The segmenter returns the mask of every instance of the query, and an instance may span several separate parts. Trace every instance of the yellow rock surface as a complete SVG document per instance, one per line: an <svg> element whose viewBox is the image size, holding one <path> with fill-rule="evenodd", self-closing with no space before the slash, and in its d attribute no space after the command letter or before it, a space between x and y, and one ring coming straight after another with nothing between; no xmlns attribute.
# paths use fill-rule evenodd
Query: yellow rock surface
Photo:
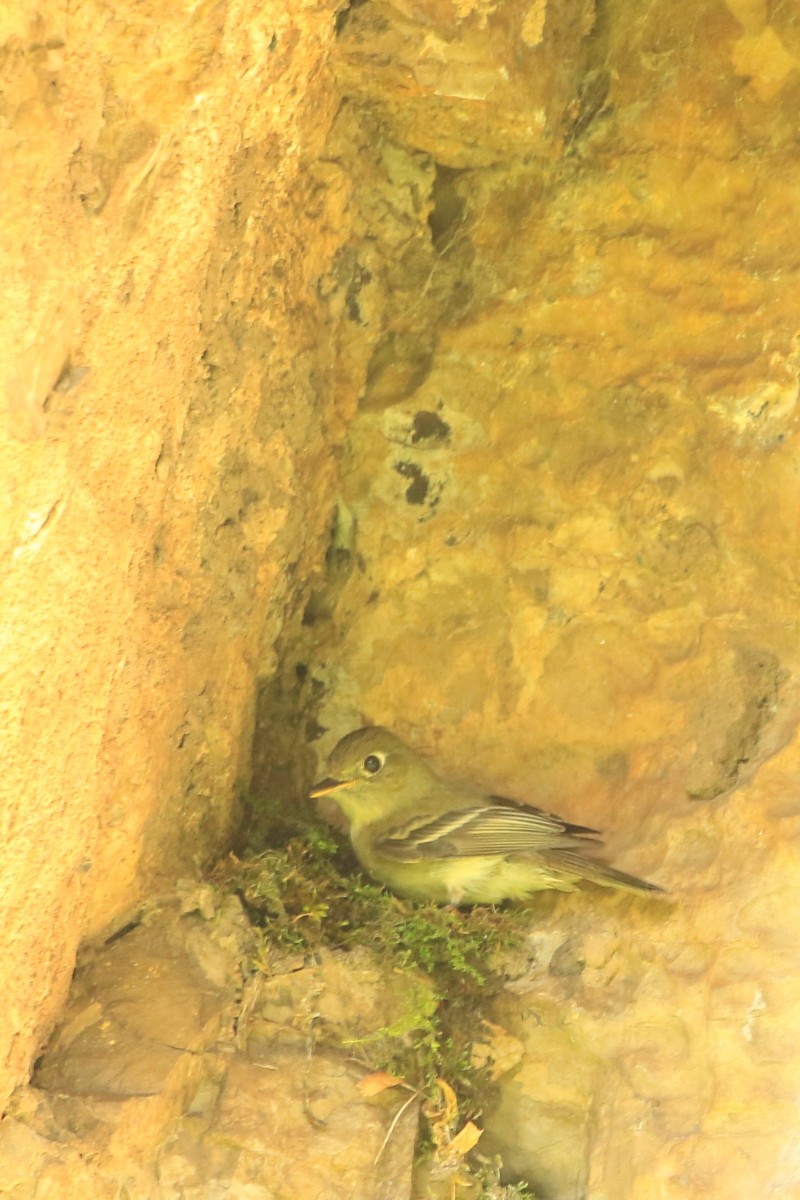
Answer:
<svg viewBox="0 0 800 1200"><path fill-rule="evenodd" d="M800 1195L797 1143L797 905L800 750L798 352L800 23L793 7L742 0L607 0L448 0L160 5L13 5L0 12L4 70L0 147L6 185L1 236L0 387L6 405L0 437L2 823L0 1091L23 1081L64 1000L79 940L226 848L251 779L273 823L305 820L297 798L313 774L309 739L322 757L346 730L371 721L391 726L450 774L604 828L614 862L671 889L668 903L579 894L544 906L532 934L532 960L491 1016L523 1049L489 1129L510 1164L546 1194L616 1200ZM16 1124L7 1135L6 1179L21 1187L46 1135ZM156 1146L156 1116L137 1116Z"/></svg>

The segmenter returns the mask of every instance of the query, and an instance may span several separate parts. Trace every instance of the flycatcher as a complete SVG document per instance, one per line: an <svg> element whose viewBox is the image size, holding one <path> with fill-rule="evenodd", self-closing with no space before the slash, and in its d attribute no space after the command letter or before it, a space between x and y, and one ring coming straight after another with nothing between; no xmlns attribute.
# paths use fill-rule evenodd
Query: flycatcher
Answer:
<svg viewBox="0 0 800 1200"><path fill-rule="evenodd" d="M352 847L363 868L374 878L402 896L416 900L459 905L499 903L504 900L525 898L540 890L571 891L581 881L646 893L660 893L664 889L585 856L601 846L598 830L574 824L537 808L449 783L438 776L419 755L388 730L378 727L360 729L339 740L328 761L330 776L312 787L311 799L331 795L349 819Z"/></svg>

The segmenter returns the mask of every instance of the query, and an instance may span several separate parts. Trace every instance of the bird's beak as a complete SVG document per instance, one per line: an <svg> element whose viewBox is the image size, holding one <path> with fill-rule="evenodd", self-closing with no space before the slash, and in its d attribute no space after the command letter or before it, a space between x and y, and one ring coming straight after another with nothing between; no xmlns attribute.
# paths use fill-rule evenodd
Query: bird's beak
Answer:
<svg viewBox="0 0 800 1200"><path fill-rule="evenodd" d="M319 798L341 789L352 786L357 780L337 780L333 778L326 778L315 784L312 788L309 794L310 798L315 799Z"/></svg>

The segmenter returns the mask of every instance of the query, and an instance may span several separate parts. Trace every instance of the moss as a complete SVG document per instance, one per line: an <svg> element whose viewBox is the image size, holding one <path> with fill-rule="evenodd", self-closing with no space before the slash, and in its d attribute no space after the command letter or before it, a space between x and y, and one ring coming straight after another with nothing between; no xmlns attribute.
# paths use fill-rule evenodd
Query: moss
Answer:
<svg viewBox="0 0 800 1200"><path fill-rule="evenodd" d="M437 1079L446 1079L457 1094L461 1120L478 1117L492 1090L486 1072L470 1064L473 1033L480 1023L489 1000L503 983L499 960L528 930L525 910L499 911L481 906L465 911L431 905L416 906L401 900L351 870L352 858L327 829L313 828L303 838L293 838L282 849L271 849L244 861L231 857L217 869L217 881L239 895L253 923L261 929L266 943L294 952L369 950L387 970L401 973L405 981L404 1006L384 1027L366 1038L347 1042L351 1050L357 1045L372 1068L400 1075L421 1092L433 1096ZM270 959L265 945L264 960Z"/></svg>

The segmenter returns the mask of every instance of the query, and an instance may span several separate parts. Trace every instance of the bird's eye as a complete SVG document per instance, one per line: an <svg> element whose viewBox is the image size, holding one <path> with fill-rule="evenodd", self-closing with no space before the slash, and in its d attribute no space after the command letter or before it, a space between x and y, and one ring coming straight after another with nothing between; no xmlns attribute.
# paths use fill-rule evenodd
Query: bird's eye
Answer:
<svg viewBox="0 0 800 1200"><path fill-rule="evenodd" d="M383 760L378 755L370 754L364 759L363 766L365 772L372 775L376 774L381 768L383 764Z"/></svg>

